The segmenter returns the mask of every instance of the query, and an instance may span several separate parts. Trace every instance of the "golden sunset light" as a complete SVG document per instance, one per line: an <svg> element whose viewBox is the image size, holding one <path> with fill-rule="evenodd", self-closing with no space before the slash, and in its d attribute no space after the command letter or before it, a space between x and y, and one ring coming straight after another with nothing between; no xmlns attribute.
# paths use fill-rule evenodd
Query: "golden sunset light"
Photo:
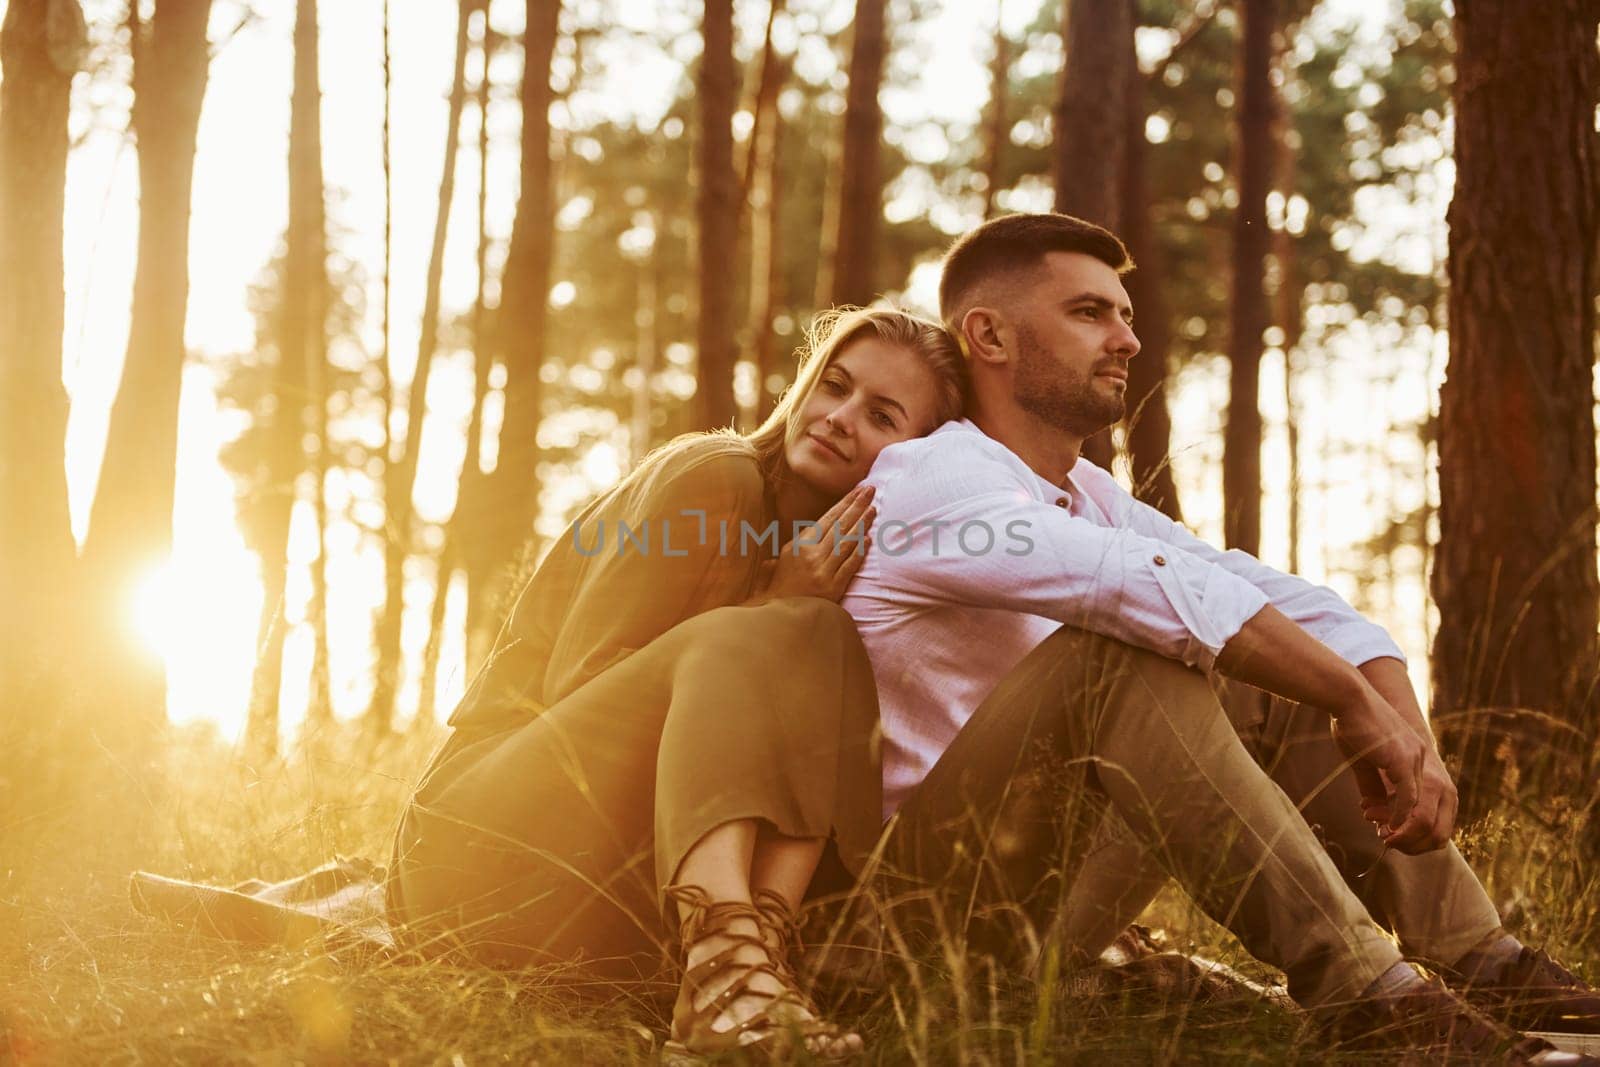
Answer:
<svg viewBox="0 0 1600 1067"><path fill-rule="evenodd" d="M0 882L0 1063L771 1063L1300 1062L1348 1052L1437 1061L1600 1064L1600 506L1595 362L1600 326L1600 12L1571 0L0 0Z"/></svg>

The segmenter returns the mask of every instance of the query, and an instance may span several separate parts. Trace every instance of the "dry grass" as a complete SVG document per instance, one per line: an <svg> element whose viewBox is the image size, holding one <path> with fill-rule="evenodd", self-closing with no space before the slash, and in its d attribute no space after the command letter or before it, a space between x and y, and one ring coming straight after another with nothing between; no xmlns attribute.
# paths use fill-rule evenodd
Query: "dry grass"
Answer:
<svg viewBox="0 0 1600 1067"><path fill-rule="evenodd" d="M436 965L338 964L313 953L251 949L164 927L133 912L127 897L127 875L134 867L218 883L289 876L341 854L383 859L391 824L433 738L408 737L360 759L333 749L262 769L249 768L201 732L179 736L167 754L167 773L83 808L38 808L0 833L0 1062L24 1064L207 1063L653 1063L663 1035L662 1005L637 991L597 992L562 974L511 975ZM1261 1003L1218 1008L1085 993L1075 984L1002 973L948 957L897 963L889 987L844 1018L868 1036L868 1063L1092 1062L1097 1063L1325 1062L1324 1055L1296 1016ZM1473 834L1466 848L1516 929L1596 975L1600 888L1566 851L1573 835L1551 827L1499 821ZM1146 916L1174 942L1260 974L1231 938L1169 889Z"/></svg>

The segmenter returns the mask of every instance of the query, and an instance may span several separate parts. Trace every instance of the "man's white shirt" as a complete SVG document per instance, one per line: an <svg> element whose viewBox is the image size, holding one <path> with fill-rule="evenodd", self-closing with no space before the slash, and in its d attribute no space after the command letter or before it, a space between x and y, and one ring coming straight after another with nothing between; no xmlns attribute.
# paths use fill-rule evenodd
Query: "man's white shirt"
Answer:
<svg viewBox="0 0 1600 1067"><path fill-rule="evenodd" d="M1403 653L1383 629L1360 616L1334 591L1270 568L1245 551L1220 551L1121 488L1107 472L1080 458L1063 487L1050 483L968 420L948 423L929 436L886 447L865 481L876 488L872 549L842 603L857 623L876 676L884 741L884 817L891 815L931 769L974 711L1008 672L1063 623L1082 627L1205 669L1248 619L1269 602L1351 664Z"/></svg>

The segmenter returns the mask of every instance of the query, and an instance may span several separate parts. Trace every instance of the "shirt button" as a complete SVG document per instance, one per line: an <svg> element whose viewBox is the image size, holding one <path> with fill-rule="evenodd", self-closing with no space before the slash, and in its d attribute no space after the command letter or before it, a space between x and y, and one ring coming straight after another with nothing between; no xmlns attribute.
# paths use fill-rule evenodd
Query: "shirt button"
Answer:
<svg viewBox="0 0 1600 1067"><path fill-rule="evenodd" d="M1070 507L1070 497L1061 497L1054 501L1055 505L1064 509Z"/></svg>
<svg viewBox="0 0 1600 1067"><path fill-rule="evenodd" d="M1156 555L1153 559L1153 563L1158 566L1165 566L1167 561L1165 560L1164 556Z"/></svg>

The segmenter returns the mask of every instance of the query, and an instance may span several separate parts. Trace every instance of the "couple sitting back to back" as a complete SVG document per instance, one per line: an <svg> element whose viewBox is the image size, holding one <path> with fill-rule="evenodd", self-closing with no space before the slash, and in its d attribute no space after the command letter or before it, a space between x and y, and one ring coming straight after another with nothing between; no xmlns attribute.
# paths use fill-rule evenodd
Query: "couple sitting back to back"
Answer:
<svg viewBox="0 0 1600 1067"><path fill-rule="evenodd" d="M1093 960L1169 876L1288 983L1334 1040L1477 1051L1543 1064L1586 1062L1511 1029L1600 1029L1600 998L1556 964L1516 942L1452 844L1456 800L1392 639L1330 591L1198 540L1078 455L1085 438L1121 419L1136 340L1122 275L1133 266L1115 235L1067 215L1002 216L963 236L946 255L939 299L945 328L893 309L845 310L820 317L795 383L756 432L690 435L664 446L581 514L521 591L490 657L450 719L454 732L426 770L397 833L389 892L390 916L416 949L504 966L570 963L616 978L652 976L669 954L681 972L668 1053L686 1060L745 1045L838 1058L861 1051L861 1038L821 1018L792 967L796 914L807 897L851 887L876 849L885 860L869 877L906 906L904 925L957 937L970 950L1019 960L1035 934L1053 926L1077 956ZM1218 672L1284 699L1223 708L1203 672ZM1402 961L1401 949L1451 978L1449 990Z"/></svg>

